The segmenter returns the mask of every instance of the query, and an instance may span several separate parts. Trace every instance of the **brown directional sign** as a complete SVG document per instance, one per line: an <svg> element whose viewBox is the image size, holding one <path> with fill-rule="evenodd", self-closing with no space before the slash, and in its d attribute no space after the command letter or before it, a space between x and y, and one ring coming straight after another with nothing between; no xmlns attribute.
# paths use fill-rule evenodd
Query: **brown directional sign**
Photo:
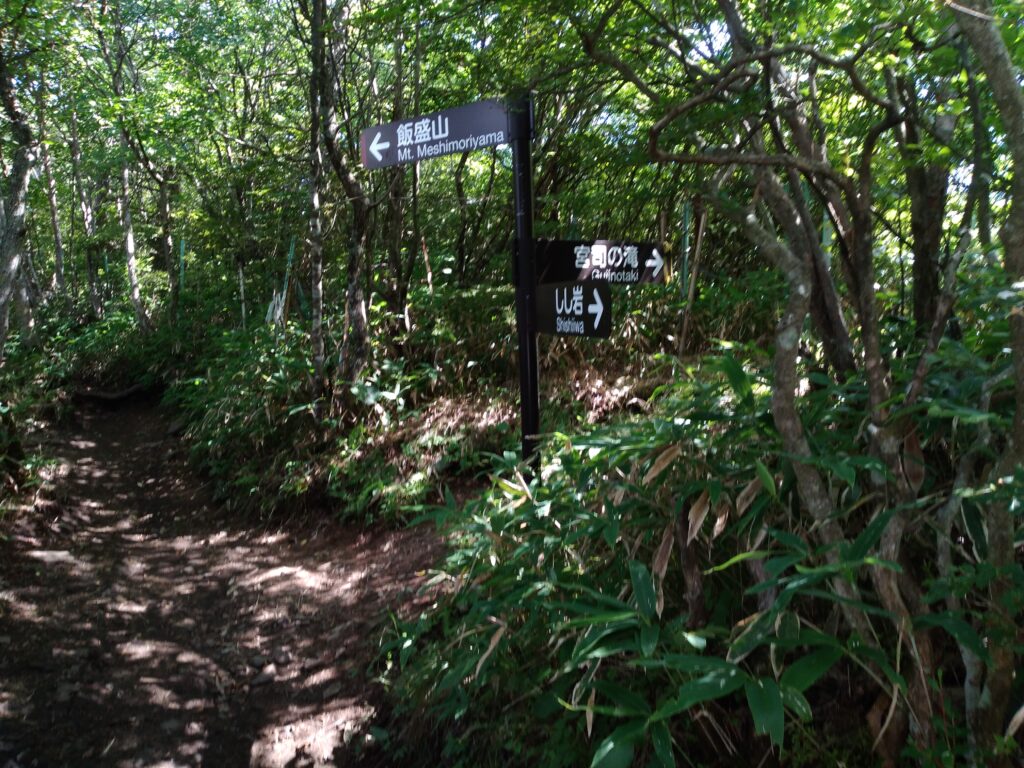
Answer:
<svg viewBox="0 0 1024 768"><path fill-rule="evenodd" d="M555 283L586 280L617 284L631 284L665 282L665 271L664 248L659 244L600 240L589 241L537 240L535 244L536 268L539 283Z"/></svg>
<svg viewBox="0 0 1024 768"><path fill-rule="evenodd" d="M536 323L538 332L557 335L608 338L611 332L611 292L606 283L592 282L574 282L538 285L536 293Z"/></svg>
<svg viewBox="0 0 1024 768"><path fill-rule="evenodd" d="M495 100L486 100L364 129L360 135L360 148L362 164L369 170L434 158L442 155L479 149L509 142L508 110L502 102Z"/></svg>

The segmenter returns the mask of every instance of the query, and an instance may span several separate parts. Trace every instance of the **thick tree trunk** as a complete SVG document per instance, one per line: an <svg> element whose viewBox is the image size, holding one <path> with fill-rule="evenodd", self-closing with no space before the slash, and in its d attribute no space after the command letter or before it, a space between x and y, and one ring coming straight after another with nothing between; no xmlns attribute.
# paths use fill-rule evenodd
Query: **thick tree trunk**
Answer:
<svg viewBox="0 0 1024 768"><path fill-rule="evenodd" d="M33 134L26 115L22 111L17 99L14 78L10 71L6 52L0 48L0 98L15 144L7 182L6 195L0 201L0 360L3 356L3 347L6 340L11 301L16 287L25 235L26 200L31 173L35 160Z"/></svg>
<svg viewBox="0 0 1024 768"><path fill-rule="evenodd" d="M910 164L907 169L907 184L911 205L911 220L912 246L914 257L912 270L913 282L913 311L916 333L920 336L927 335L935 318L940 289L940 269L939 260L946 206L949 171L947 167L933 164Z"/></svg>
<svg viewBox="0 0 1024 768"><path fill-rule="evenodd" d="M344 382L353 381L361 372L367 361L368 347L368 319L364 283L367 272L366 263L369 241L370 217L372 208L369 196L353 172L348 159L338 142L340 131L335 105L337 84L341 82L340 69L346 57L345 18L346 7L340 3L335 6L331 27L337 34L330 51L330 77L322 82L323 90L320 102L324 145L332 167L352 208L352 216L349 228L345 331L338 367L339 378Z"/></svg>
<svg viewBox="0 0 1024 768"><path fill-rule="evenodd" d="M917 84L901 81L894 91L906 106L907 116L900 139L900 146L906 166L906 181L910 205L913 260L913 312L916 335L921 338L927 337L936 316L940 292L940 257L947 202L950 171L947 163L929 162L923 155L920 144L924 141L919 126L924 120L919 114ZM947 145L952 141L957 119L949 115L941 114L935 119L932 134L941 145ZM945 83L936 86L936 97L940 105L949 100Z"/></svg>

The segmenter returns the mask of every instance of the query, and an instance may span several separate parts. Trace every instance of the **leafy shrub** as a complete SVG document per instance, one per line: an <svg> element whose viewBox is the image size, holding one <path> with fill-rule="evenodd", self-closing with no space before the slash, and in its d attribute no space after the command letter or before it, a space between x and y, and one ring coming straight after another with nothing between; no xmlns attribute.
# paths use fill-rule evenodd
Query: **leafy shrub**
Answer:
<svg viewBox="0 0 1024 768"><path fill-rule="evenodd" d="M752 755L759 734L778 750L798 742L803 765L823 762L867 760L871 739L864 729L839 729L835 737L810 738L806 723L816 716L849 721L849 710L867 712L877 691L906 696L908 681L901 672L901 644L867 577L874 570L902 569L874 554L886 525L895 513L925 514L934 500L926 494L912 511L885 505L872 516L868 478L885 471L878 459L859 451L866 395L860 379L837 385L821 374L808 375L802 413L814 449L812 461L830 481L837 516L849 538L832 554L815 542L813 522L799 505L791 462L779 455L762 355L752 352L744 365L730 353L706 361L703 369L676 369L655 396L655 415L640 421L602 426L583 436L554 435L547 443L543 480L526 481L511 455L496 462L490 490L461 509L452 497L435 515L453 548L433 583L441 590L435 605L413 621L395 623L380 656L397 706L391 744L399 764L575 766L675 765L685 754L688 764L731 765ZM958 345L944 347L927 404L892 418L916 418L934 445L972 439L963 426L980 417L970 403L989 367ZM982 636L987 578L969 558L954 569L955 583L928 567L931 609L914 624L987 658ZM943 711L941 755L917 755L923 764L967 754L963 713ZM860 610L875 621L870 638L839 629L844 609ZM916 536L905 545L915 562L934 563L935 538ZM939 462L933 461L932 492L949 493L950 478ZM943 601L952 591L980 609L953 612ZM837 580L859 587L860 599L841 598L832 587ZM964 496L1004 494L1015 492L1003 486L978 486ZM960 674L951 660L938 668L933 685ZM967 504L964 522L973 541L983 535ZM1010 579L1024 589L1024 572L1017 564ZM853 688L839 678L862 680Z"/></svg>
<svg viewBox="0 0 1024 768"><path fill-rule="evenodd" d="M775 479L758 459L773 442L766 425L764 388L746 376L733 358L723 358L710 382L687 381L659 393L665 410L680 416L600 428L583 438L556 437L548 447L554 452L543 482L527 483L509 458L499 465L492 490L460 512L452 500L439 514L455 546L437 580L452 587L437 609L400 628L386 651L396 671L397 697L410 712L422 706L434 715L446 764L593 765L626 765L641 753L657 765L674 765L676 751L698 747L696 733L678 727L673 716L724 697L747 700L754 725L781 746L784 717L808 718L812 709L802 693L851 649L801 620L793 599L815 590L827 576L800 535L765 528L766 510L781 503ZM780 596L770 610L757 611L757 590L742 576L744 560L762 562ZM734 555L694 570L701 543ZM688 501L704 511L682 519ZM675 564L673 541L688 562ZM803 581L794 582L795 568L804 568ZM592 719L593 743L586 737Z"/></svg>

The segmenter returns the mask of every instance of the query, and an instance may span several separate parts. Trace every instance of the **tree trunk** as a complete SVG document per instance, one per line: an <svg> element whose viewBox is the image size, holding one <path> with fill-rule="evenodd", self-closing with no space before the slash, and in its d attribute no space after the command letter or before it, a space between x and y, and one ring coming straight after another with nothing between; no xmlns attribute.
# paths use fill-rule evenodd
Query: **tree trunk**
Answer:
<svg viewBox="0 0 1024 768"><path fill-rule="evenodd" d="M171 171L166 170L160 176L158 184L159 194L159 205L158 216L160 228L160 246L161 254L167 275L170 294L169 319L173 323L177 317L180 289L177 266L175 262L173 242L173 222L171 200L173 183L171 179Z"/></svg>
<svg viewBox="0 0 1024 768"><path fill-rule="evenodd" d="M1019 84L1017 70L994 16L991 0L964 0L963 5L951 5L955 16L987 78L1005 134L1005 141L1012 161L1009 211L999 231L1008 283L1014 284L1024 280L1024 91ZM1010 568L1014 562L1014 518L1007 501L991 504L987 511L989 561L997 570L990 588L991 609L985 615L986 635L1002 639L992 644L991 662L985 671L975 712L967 714L983 758L993 766L1009 766L1011 760L1005 753L998 757L992 754L1002 739L1004 722L1009 708L1016 662L1012 639L1016 634L1019 617L1010 612L1008 596L1013 589ZM1010 341L1016 400L1016 406L1008 449L997 466L996 477L1006 477L1024 462L1024 313L1017 307L1010 314Z"/></svg>
<svg viewBox="0 0 1024 768"><path fill-rule="evenodd" d="M906 166L907 191L910 201L913 260L913 312L916 336L923 338L929 334L936 314L940 292L940 254L948 194L949 172L948 164L927 161L922 155L921 144L924 139L919 128L923 118L918 113L918 84L900 81L898 89L894 89L907 107L900 147ZM935 120L932 132L940 144L947 145L952 141L957 119L948 115L939 115ZM936 87L936 97L940 105L948 101L945 83Z"/></svg>
<svg viewBox="0 0 1024 768"><path fill-rule="evenodd" d="M696 288L699 277L703 247L703 242L707 218L707 213L702 201L698 200L694 204L695 212L696 228L692 256L689 261L690 265L690 273L688 280L686 302L678 345L678 353L681 357L686 351L696 295Z"/></svg>
<svg viewBox="0 0 1024 768"><path fill-rule="evenodd" d="M318 403L326 391L325 370L325 345L323 331L323 254L321 208L321 187L323 179L323 168L321 152L321 101L325 76L325 64L323 31L325 16L325 0L311 0L311 65L309 85L309 140L310 162L309 232L307 244L311 267L311 302L312 320L310 336L314 368L314 396Z"/></svg>
<svg viewBox="0 0 1024 768"><path fill-rule="evenodd" d="M134 310L137 323L142 331L147 332L151 329L151 323L142 300L138 275L136 245L130 203L130 170L126 159L122 164L120 176L120 193L118 199L118 210L124 238L124 247L131 302Z"/></svg>
<svg viewBox="0 0 1024 768"><path fill-rule="evenodd" d="M62 234L60 225L56 183L52 170L50 158L45 139L41 136L40 147L40 156L45 178L50 217L54 240L54 273L53 284L59 295L65 298L66 290L64 267L65 258Z"/></svg>
<svg viewBox="0 0 1024 768"><path fill-rule="evenodd" d="M76 112L72 109L71 118L71 157L74 180L78 193L85 237L85 247L88 291L91 307L95 318L102 318L103 308L100 293L96 284L95 251L95 243L96 227L92 203L83 182L81 170L81 149L78 133Z"/></svg>
<svg viewBox="0 0 1024 768"><path fill-rule="evenodd" d="M15 143L8 179L6 195L0 202L0 361L3 357L3 347L6 340L11 300L16 287L26 229L25 224L26 200L32 168L35 161L32 132L26 115L22 111L17 99L14 78L9 69L7 53L0 47L0 97Z"/></svg>
<svg viewBox="0 0 1024 768"><path fill-rule="evenodd" d="M18 277L13 302L17 325L22 345L31 348L36 347L38 343L38 336L36 332L34 312L34 304L29 287L29 278L24 267ZM22 263L27 265L27 261Z"/></svg>
<svg viewBox="0 0 1024 768"><path fill-rule="evenodd" d="M933 164L910 163L907 168L907 185L911 206L912 249L914 258L912 270L913 284L913 311L916 335L923 336L928 334L935 316L940 289L939 279L940 271L939 260L945 213L949 172L947 167Z"/></svg>
<svg viewBox="0 0 1024 768"><path fill-rule="evenodd" d="M340 69L347 53L345 33L346 20L343 15L346 11L344 4L335 5L331 28L338 35L333 41L330 53L331 77L322 81L323 90L320 102L324 145L332 167L352 208L352 216L349 228L345 332L338 367L340 381L351 382L360 374L366 363L368 347L368 321L364 287L365 267L369 242L370 218L372 207L368 194L353 172L348 159L338 142L340 132L336 108L336 88L343 80Z"/></svg>

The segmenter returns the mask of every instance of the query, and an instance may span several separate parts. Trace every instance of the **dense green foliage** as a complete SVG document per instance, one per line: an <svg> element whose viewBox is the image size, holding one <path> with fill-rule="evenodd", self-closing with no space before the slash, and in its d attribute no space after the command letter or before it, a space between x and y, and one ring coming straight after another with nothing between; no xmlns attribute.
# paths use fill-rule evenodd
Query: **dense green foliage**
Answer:
<svg viewBox="0 0 1024 768"><path fill-rule="evenodd" d="M395 687L397 743L434 744L434 752L401 751L399 763L410 765L626 765L727 764L757 750L754 734L767 734L791 765L869 764L867 736L844 729L852 708L870 708L875 693L848 681L864 674L906 693L898 636L884 632L874 638L836 635L840 598L827 587L831 575L862 584L868 567L901 568L872 554L895 508L870 519L869 473L886 471L878 459L852 454L867 393L859 382L838 386L812 373L805 415L817 447L817 462L830 473L841 516L860 532L827 564L811 533L815 522L800 508L790 463L779 457L778 437L771 423L764 356L736 350L674 373L654 396L651 415L576 435L552 435L543 480L527 482L509 459L495 465L491 490L464 508L451 499L433 515L452 543L452 552L435 577L439 601L415 621L399 622L382 647L383 679ZM1009 401L989 414L974 408L1006 328L999 297L982 281L971 286L970 329L963 342L946 341L939 350L922 423L929 445L949 443L955 453L969 449L980 426L1008 423ZM1024 472L1010 482L957 489L965 504L957 526L972 554L949 575L928 567L921 625L938 628L982 657L989 656L969 607L950 611L943 603L952 596L972 603L996 574L985 563L986 534L979 511L986 504L1018 500ZM929 754L909 752L926 764L956 765L967 759L967 724L958 710L946 709L934 723L940 738ZM941 472L928 472L925 496L915 505L911 557L929 558L934 546L936 502L949 492ZM1016 568L1011 610L1024 609L1024 572ZM873 617L887 616L885 608L870 598L859 606ZM424 708L435 716L428 725L414 715ZM676 717L693 707L699 716Z"/></svg>
<svg viewBox="0 0 1024 768"><path fill-rule="evenodd" d="M251 0L71 3L11 0L0 14L0 482L4 496L25 492L42 457L24 448L36 421L68 417L78 398L143 388L172 408L191 456L226 506L270 519L308 510L362 524L436 520L450 550L435 576L436 603L419 617L397 617L381 641L380 676L394 696L383 748L394 765L729 765L771 752L792 765L904 763L1009 766L1020 756L1024 497L1024 31L1014 0L973 0L966 4L809 2L507 2L499 4ZM518 462L510 149L504 146L369 173L361 166L359 134L365 127L525 90L535 93L535 229L541 238L661 241L668 257L666 284L616 290L612 340L541 339L544 449L538 474Z"/></svg>

